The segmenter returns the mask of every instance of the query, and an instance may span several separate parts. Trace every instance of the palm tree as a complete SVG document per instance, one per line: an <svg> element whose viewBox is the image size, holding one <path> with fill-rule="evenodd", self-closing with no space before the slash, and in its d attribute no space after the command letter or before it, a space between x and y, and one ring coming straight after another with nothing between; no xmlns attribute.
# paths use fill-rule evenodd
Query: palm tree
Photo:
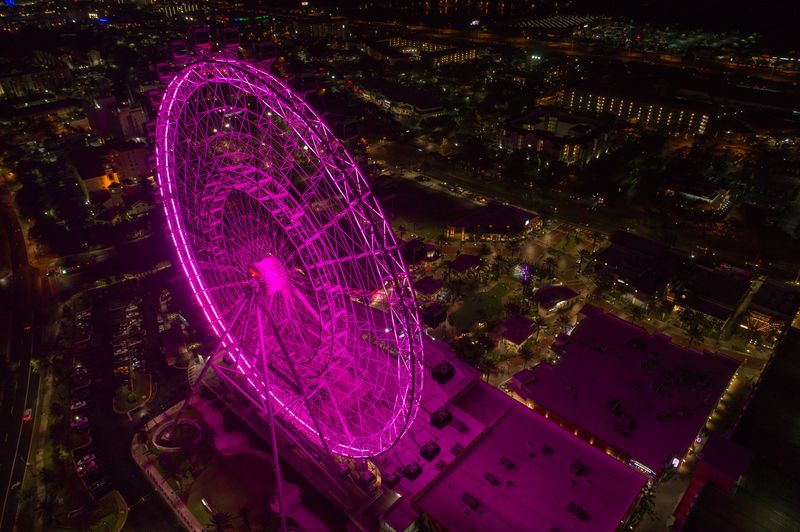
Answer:
<svg viewBox="0 0 800 532"><path fill-rule="evenodd" d="M45 528L49 528L52 522L56 509L56 504L53 495L47 495L44 499L40 501L37 507L37 514L42 518Z"/></svg>
<svg viewBox="0 0 800 532"><path fill-rule="evenodd" d="M689 309L685 309L681 316L681 319L684 325L684 328L688 336L689 340L686 348L690 347L695 340L702 340L704 336L704 318L699 312Z"/></svg>
<svg viewBox="0 0 800 532"><path fill-rule="evenodd" d="M544 259L542 263L548 273L552 277L554 274L555 268L557 264L556 258L552 257L548 257Z"/></svg>
<svg viewBox="0 0 800 532"><path fill-rule="evenodd" d="M514 258L518 257L522 242L518 240L512 240L507 242L507 248L509 252L510 257Z"/></svg>
<svg viewBox="0 0 800 532"><path fill-rule="evenodd" d="M585 249L581 249L579 252L580 265L579 266L580 271L582 271L592 258L592 254L589 250Z"/></svg>
<svg viewBox="0 0 800 532"><path fill-rule="evenodd" d="M244 528L247 530L251 530L250 521L250 510L246 507L242 507L239 511L237 515L242 520Z"/></svg>
<svg viewBox="0 0 800 532"><path fill-rule="evenodd" d="M642 307L638 305L632 305L630 309L631 319L634 322L639 322L643 320L646 315L646 310Z"/></svg>
<svg viewBox="0 0 800 532"><path fill-rule="evenodd" d="M397 227L397 231L401 239L403 238L407 231L407 229L404 225L400 225Z"/></svg>
<svg viewBox="0 0 800 532"><path fill-rule="evenodd" d="M523 368L527 368L530 362L534 359L535 355L531 346L526 344L520 351L519 354L523 362Z"/></svg>
<svg viewBox="0 0 800 532"><path fill-rule="evenodd" d="M231 527L231 517L228 513L222 512L217 512L212 515L211 519L212 523L212 530L219 532L230 529Z"/></svg>
<svg viewBox="0 0 800 532"><path fill-rule="evenodd" d="M571 324L571 320L568 315L564 314L560 314L557 319L556 322L558 326L559 330L559 332L565 332L567 325Z"/></svg>
<svg viewBox="0 0 800 532"><path fill-rule="evenodd" d="M498 364L496 360L488 353L481 358L479 364L479 368L485 375L485 379L487 383L491 376L498 368Z"/></svg>
<svg viewBox="0 0 800 532"><path fill-rule="evenodd" d="M602 241L602 235L601 233L597 231L593 231L590 238L592 243L593 249L596 249L597 245L597 244L601 239Z"/></svg>

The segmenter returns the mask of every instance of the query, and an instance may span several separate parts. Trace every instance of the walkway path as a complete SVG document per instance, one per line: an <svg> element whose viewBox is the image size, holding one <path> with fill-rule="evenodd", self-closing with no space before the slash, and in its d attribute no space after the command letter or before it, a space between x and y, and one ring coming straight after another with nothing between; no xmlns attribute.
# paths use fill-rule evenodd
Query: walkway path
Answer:
<svg viewBox="0 0 800 532"><path fill-rule="evenodd" d="M147 443L139 443L138 437L134 437L131 447L131 455L153 486L172 509L178 519L188 530L200 532L204 530L203 526L188 508L183 500L173 489L155 466L155 459L147 455ZM142 430L149 434L154 428L174 415L183 403L180 402L145 424Z"/></svg>

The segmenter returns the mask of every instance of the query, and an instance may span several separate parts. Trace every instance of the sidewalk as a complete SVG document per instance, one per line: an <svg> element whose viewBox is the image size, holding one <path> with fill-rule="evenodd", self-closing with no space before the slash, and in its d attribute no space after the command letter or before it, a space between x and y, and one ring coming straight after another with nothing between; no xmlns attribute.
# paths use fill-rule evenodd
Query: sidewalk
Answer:
<svg viewBox="0 0 800 532"><path fill-rule="evenodd" d="M174 513L187 530L200 532L204 530L203 526L191 512L184 502L167 482L155 466L155 460L150 460L146 453L146 443L140 444L135 436L131 445L131 454L134 460L142 470L155 489L172 509ZM149 435L151 430L172 416L181 407L182 401L147 423L142 429Z"/></svg>

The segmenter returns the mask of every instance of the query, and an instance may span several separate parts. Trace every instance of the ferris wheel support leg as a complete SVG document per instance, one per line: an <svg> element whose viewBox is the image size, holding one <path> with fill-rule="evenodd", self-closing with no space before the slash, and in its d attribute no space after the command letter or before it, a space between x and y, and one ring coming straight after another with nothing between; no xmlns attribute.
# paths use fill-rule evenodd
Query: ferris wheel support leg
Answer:
<svg viewBox="0 0 800 532"><path fill-rule="evenodd" d="M266 356L262 318L261 312L256 305L257 328L259 336L259 348L264 381L267 386L263 395L266 399L261 399L266 405L269 420L276 487L281 525L282 532L287 532L285 504L283 496L282 478L279 460L279 456L277 444L277 429L274 416L273 401L268 389L269 385L269 375L267 371Z"/></svg>
<svg viewBox="0 0 800 532"><path fill-rule="evenodd" d="M274 321L268 316L268 321L274 337L279 345L282 354L290 370L294 382L300 388L301 394L310 418L319 437L321 445L324 449L329 458L332 454L324 437L318 421L311 408L309 401L309 397L302 380L298 376L294 363L292 360ZM260 321L260 308L258 311Z"/></svg>
<svg viewBox="0 0 800 532"><path fill-rule="evenodd" d="M220 339L215 348L209 356L202 369L200 374L191 388L190 391L174 419L172 424L177 424L191 400L195 396L201 385L209 369L218 358L220 358L224 344L224 339ZM244 308L248 299L242 299L238 306L232 321L236 321Z"/></svg>
<svg viewBox="0 0 800 532"><path fill-rule="evenodd" d="M201 384L209 369L213 364L214 360L219 357L218 353L223 345L221 341L217 348L209 357L209 358L205 363L200 374L191 388L190 391L172 422L173 424L177 424L181 418L185 410L199 389Z"/></svg>

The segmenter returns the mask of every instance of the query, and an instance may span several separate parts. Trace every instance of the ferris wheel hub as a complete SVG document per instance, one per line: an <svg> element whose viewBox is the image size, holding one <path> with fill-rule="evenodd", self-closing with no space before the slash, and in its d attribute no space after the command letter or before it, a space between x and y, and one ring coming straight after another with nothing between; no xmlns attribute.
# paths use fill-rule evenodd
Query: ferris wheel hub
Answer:
<svg viewBox="0 0 800 532"><path fill-rule="evenodd" d="M262 260L248 268L249 275L263 287L268 295L273 295L288 288L288 278L286 269L281 262L275 256L265 256Z"/></svg>

